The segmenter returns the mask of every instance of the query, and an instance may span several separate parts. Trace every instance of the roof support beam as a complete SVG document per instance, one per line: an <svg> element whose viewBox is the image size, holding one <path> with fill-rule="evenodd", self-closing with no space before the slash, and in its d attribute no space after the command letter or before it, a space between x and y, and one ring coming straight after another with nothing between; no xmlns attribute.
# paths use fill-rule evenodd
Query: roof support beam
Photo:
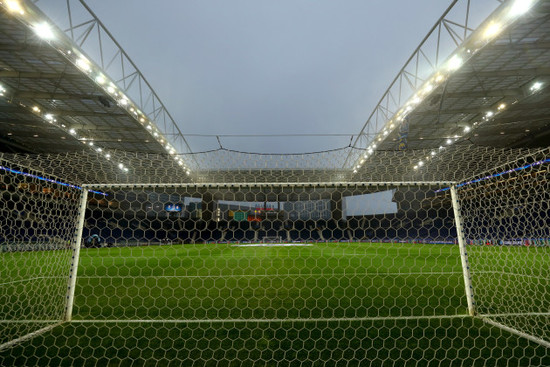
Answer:
<svg viewBox="0 0 550 367"><path fill-rule="evenodd" d="M30 79L53 79L58 80L62 78L76 78L83 77L83 74L55 73L30 72L22 72L10 70L0 70L0 78L7 78Z"/></svg>
<svg viewBox="0 0 550 367"><path fill-rule="evenodd" d="M59 93L37 92L23 91L19 91L14 94L14 97L21 99L23 98L36 99L61 100L90 100L97 99L101 95L81 94L73 94Z"/></svg>
<svg viewBox="0 0 550 367"><path fill-rule="evenodd" d="M124 113L103 112L89 111L82 111L60 110L56 110L51 113L57 116L73 116L96 117L101 117L106 118L111 117L116 118L127 117L131 120L131 117ZM0 106L0 113L30 113L30 111L22 107L11 105L13 106Z"/></svg>
<svg viewBox="0 0 550 367"><path fill-rule="evenodd" d="M452 78L469 78L473 77L488 78L494 78L511 77L522 76L533 77L543 75L550 75L550 67L539 67L535 68L530 68L508 69L501 70L483 71L464 71L456 73Z"/></svg>

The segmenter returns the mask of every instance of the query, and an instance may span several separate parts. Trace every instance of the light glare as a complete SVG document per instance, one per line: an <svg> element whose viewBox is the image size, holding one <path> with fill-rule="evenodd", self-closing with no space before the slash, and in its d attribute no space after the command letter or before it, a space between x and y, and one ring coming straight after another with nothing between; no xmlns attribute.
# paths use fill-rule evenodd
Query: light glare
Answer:
<svg viewBox="0 0 550 367"><path fill-rule="evenodd" d="M531 7L533 3L533 0L516 0L512 6L510 12L512 16L519 16L525 14Z"/></svg>
<svg viewBox="0 0 550 367"><path fill-rule="evenodd" d="M501 26L497 23L492 22L488 27L487 27L484 34L485 38L491 38L495 36L500 32L501 28Z"/></svg>
<svg viewBox="0 0 550 367"><path fill-rule="evenodd" d="M48 23L44 22L42 23L36 24L33 28L35 33L41 38L45 40L50 40L55 38L55 35L51 27Z"/></svg>
<svg viewBox="0 0 550 367"><path fill-rule="evenodd" d="M6 3L7 6L9 11L13 12L17 12L21 14L22 16L24 13L24 11L18 1L14 0L8 0Z"/></svg>
<svg viewBox="0 0 550 367"><path fill-rule="evenodd" d="M448 69L452 71L459 69L462 66L463 62L462 58L457 55L455 55L449 60L448 65Z"/></svg>

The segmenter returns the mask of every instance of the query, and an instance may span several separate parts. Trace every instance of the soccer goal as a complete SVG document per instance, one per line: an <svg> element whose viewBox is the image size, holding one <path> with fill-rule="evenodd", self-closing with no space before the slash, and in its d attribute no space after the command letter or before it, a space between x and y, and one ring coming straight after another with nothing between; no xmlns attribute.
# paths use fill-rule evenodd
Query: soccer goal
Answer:
<svg viewBox="0 0 550 367"><path fill-rule="evenodd" d="M357 175L345 170L312 168L304 160L327 161L326 157L290 157L279 167L280 157L265 157L264 169L238 169L225 162L218 169L175 176L179 165L170 157L121 153L126 166L136 171L121 174L111 162L77 154L38 156L3 155L0 167L2 182L0 317L0 365L112 364L245 365L325 364L330 365L550 365L550 307L549 150L507 150L487 148L448 149L414 170L414 163L431 152L378 152L370 158L372 167ZM232 158L241 163L253 159L241 156ZM78 167L68 174L64 166Z"/></svg>

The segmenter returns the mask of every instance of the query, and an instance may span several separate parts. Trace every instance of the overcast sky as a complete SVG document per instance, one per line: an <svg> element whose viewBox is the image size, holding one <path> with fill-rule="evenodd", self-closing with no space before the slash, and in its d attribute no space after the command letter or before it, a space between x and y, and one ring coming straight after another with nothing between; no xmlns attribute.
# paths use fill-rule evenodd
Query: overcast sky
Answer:
<svg viewBox="0 0 550 367"><path fill-rule="evenodd" d="M451 0L291 0L212 0L206 1L94 0L87 2L145 75L185 134L357 134L389 84L429 30L449 5ZM350 136L342 137L258 138L221 138L223 146L232 149L259 152L308 152L341 147L349 144ZM188 136L188 140L195 152L218 147L216 139Z"/></svg>

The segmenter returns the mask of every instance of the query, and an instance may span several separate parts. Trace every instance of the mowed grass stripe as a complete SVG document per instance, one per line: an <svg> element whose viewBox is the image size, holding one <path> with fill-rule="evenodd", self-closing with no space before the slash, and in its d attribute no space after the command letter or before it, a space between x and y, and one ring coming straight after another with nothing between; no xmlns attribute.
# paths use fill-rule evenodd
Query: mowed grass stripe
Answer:
<svg viewBox="0 0 550 367"><path fill-rule="evenodd" d="M458 247L446 245L396 244L323 244L308 247L236 248L229 245L175 246L136 249L130 248L90 249L82 258L77 285L74 318L81 319L286 319L446 315L464 314L466 308ZM135 258L128 258L129 254L140 255Z"/></svg>

